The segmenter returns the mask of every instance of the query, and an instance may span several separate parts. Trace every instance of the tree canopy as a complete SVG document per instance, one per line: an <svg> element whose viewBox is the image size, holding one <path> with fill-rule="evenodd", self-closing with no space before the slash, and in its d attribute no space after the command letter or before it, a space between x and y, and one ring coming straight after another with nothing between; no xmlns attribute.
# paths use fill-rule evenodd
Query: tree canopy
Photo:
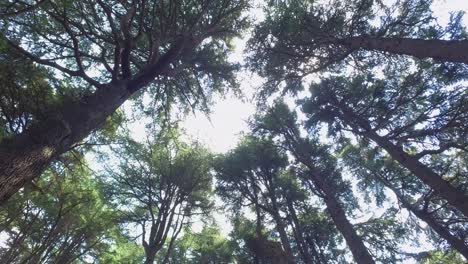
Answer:
<svg viewBox="0 0 468 264"><path fill-rule="evenodd" d="M436 1L414 0L283 0L279 1L219 0L6 0L0 2L0 263L28 264L45 263L96 264L131 263L272 264L379 263L464 264L468 259L468 30L463 11L451 10L444 25ZM216 154L202 132L193 133L185 121L193 114L208 116L230 96L257 107L234 142L227 139L230 149ZM228 126L241 109L231 108L224 117Z"/></svg>

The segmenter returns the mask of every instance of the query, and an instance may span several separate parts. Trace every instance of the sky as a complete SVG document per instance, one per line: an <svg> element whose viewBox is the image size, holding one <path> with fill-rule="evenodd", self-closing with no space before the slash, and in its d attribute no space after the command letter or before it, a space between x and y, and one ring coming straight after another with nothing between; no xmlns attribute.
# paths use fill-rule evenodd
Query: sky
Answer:
<svg viewBox="0 0 468 264"><path fill-rule="evenodd" d="M203 142L215 153L223 153L234 147L238 141L242 131L248 131L247 125L245 122L255 111L255 107L253 103L252 97L255 91L261 84L261 79L242 72L239 76L241 85L241 89L244 93L246 98L237 98L233 95L229 95L225 98L216 99L209 117L203 113L197 112L194 114L189 114L182 125L190 136ZM468 15L468 0L434 0L433 10L442 25L447 24L450 11L461 10L465 11ZM232 56L233 60L242 61L243 53L248 36L244 39L237 39L235 42L236 49ZM255 12L257 17L261 19L261 14L258 8ZM465 17L464 24L468 25L468 17Z"/></svg>
<svg viewBox="0 0 468 264"><path fill-rule="evenodd" d="M198 112L188 115L182 125L182 126L190 136L204 143L215 153L224 153L235 147L243 132L249 131L246 122L255 112L255 108L252 97L261 84L261 79L243 72L239 76L241 88L246 98L237 98L233 95L229 95L224 98L217 98L212 108L212 112L208 117L203 113ZM466 12L463 24L468 25L468 0L434 0L433 9L434 15L438 18L440 25L446 25L449 20L449 12L461 10ZM243 39L237 39L235 42L236 49L231 59L242 62L243 53L248 35ZM231 228L227 217L221 212L215 214L216 222L220 225L222 233L226 235L230 232ZM408 244L405 249L409 252L417 252L430 245L423 242L420 247L414 247ZM256 16L261 19L261 13L257 8ZM371 217L368 213L363 212L364 218ZM195 225L194 230L202 227ZM377 211L373 216L381 214ZM217 199L218 206L222 203ZM400 217L404 218L408 216L403 215Z"/></svg>

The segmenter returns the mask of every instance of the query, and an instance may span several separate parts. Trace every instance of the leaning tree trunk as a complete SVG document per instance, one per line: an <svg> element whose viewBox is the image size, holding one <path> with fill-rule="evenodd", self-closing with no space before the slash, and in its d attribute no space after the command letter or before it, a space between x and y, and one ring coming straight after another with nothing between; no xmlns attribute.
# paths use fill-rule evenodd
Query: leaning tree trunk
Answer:
<svg viewBox="0 0 468 264"><path fill-rule="evenodd" d="M297 216L296 211L293 204L291 200L287 196L287 204L290 214L293 223L296 228L295 229L295 234L297 242L297 246L300 250L304 263L313 263L313 259L310 253L306 242L304 238L303 233L302 227Z"/></svg>
<svg viewBox="0 0 468 264"><path fill-rule="evenodd" d="M420 59L427 58L431 58L437 61L455 62L468 64L468 40L429 40L405 38L378 38L363 36L352 37L336 40L336 42L352 49L361 49L382 51L394 54L405 55L409 55Z"/></svg>
<svg viewBox="0 0 468 264"><path fill-rule="evenodd" d="M350 108L339 103L338 106L343 113L341 117L346 123L355 129L361 129L360 134L372 140L389 153L392 158L400 163L404 167L410 171L423 182L437 192L439 196L447 200L451 205L455 207L466 216L468 217L468 195L461 190L455 187L445 180L438 174L422 163L415 157L407 153L400 147L394 144L389 140L379 135L373 130L371 128L368 122L353 112Z"/></svg>
<svg viewBox="0 0 468 264"><path fill-rule="evenodd" d="M393 191L404 208L405 208L427 224L429 227L441 237L446 240L451 247L456 250L461 254L468 260L468 247L463 240L451 234L449 230L436 221L431 214L431 213L418 209L415 205L410 203L402 194L387 181L378 177L377 179L381 181L384 185Z"/></svg>
<svg viewBox="0 0 468 264"><path fill-rule="evenodd" d="M85 96L79 100L70 102L54 113L45 121L34 125L23 133L11 139L5 140L0 144L0 205L6 202L10 196L15 193L28 182L40 175L55 158L69 150L93 131L99 128L105 121L110 116L134 93L145 86L166 70L172 61L180 55L186 44L187 40L183 39L175 44L155 63L150 65L130 80L117 81L105 85L89 96Z"/></svg>
<svg viewBox="0 0 468 264"><path fill-rule="evenodd" d="M302 152L304 145L296 138L291 137L288 139L293 142L290 146L291 151L298 161L305 165L310 171L310 177L315 186L324 194L323 198L328 212L337 228L343 236L347 244L350 249L354 259L359 264L374 264L375 262L361 238L356 232L353 226L347 218L342 206L336 196L336 192L329 182L320 175L320 172L316 171L314 166L314 162L310 159L311 155L307 151Z"/></svg>
<svg viewBox="0 0 468 264"><path fill-rule="evenodd" d="M5 140L0 146L0 204L4 203L9 197L15 193L28 182L41 174L55 157L67 151L87 136L94 130L100 127L105 121L131 94L125 85L117 83L111 84L98 90L93 94L89 96L81 98L81 100L67 104L61 109L60 113L54 116L50 116L48 120L38 123L23 133L11 139Z"/></svg>
<svg viewBox="0 0 468 264"><path fill-rule="evenodd" d="M337 228L343 236L353 255L354 259L357 263L364 264L371 264L375 263L375 262L363 242L361 237L357 233L352 225L347 218L342 206L339 201L336 197L332 187L325 181L321 181L321 182L317 184L325 194L324 199L327 209L333 221Z"/></svg>

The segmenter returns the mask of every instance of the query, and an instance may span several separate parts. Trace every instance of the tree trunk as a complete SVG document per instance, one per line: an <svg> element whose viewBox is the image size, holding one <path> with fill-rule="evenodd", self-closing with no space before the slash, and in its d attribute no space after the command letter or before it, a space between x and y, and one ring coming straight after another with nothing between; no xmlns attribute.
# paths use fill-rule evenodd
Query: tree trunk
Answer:
<svg viewBox="0 0 468 264"><path fill-rule="evenodd" d="M156 254L158 251L158 249L152 244L144 244L143 247L144 247L145 255L145 260L144 264L153 264L155 260Z"/></svg>
<svg viewBox="0 0 468 264"><path fill-rule="evenodd" d="M313 160L311 158L312 153L304 149L304 146L306 146L298 135L286 134L286 138L290 141L289 148L297 160L309 169L310 173L310 177L315 186L324 194L323 198L325 202L328 211L333 221L337 228L343 236L352 253L354 260L360 264L374 264L375 262L363 242L360 236L355 231L353 226L349 221L340 203L336 197L336 191L327 180L322 177L320 172L316 170Z"/></svg>
<svg viewBox="0 0 468 264"><path fill-rule="evenodd" d="M378 178L385 186L393 191L404 208L405 208L427 224L430 227L441 237L447 241L450 246L456 250L461 254L468 260L468 247L463 240L451 234L449 230L441 225L434 219L430 213L417 209L415 205L411 204L402 194L387 181L378 177Z"/></svg>
<svg viewBox="0 0 468 264"><path fill-rule="evenodd" d="M293 264L295 263L294 258L292 251L292 250L286 231L284 223L279 213L279 209L277 203L276 198L274 194L272 194L270 198L272 202L273 210L273 220L274 218L276 224L277 230L280 236L281 243L288 258L288 263Z"/></svg>
<svg viewBox="0 0 468 264"><path fill-rule="evenodd" d="M144 87L167 69L171 62L178 57L185 47L188 41L184 38L177 42L155 63L148 66L131 80L118 81L104 85L91 95L83 97L79 100L70 102L51 114L48 120L34 125L23 133L11 139L3 141L0 145L0 205L6 202L10 196L15 193L28 182L40 175L55 158L67 151L103 124L108 117L134 93Z"/></svg>
<svg viewBox="0 0 468 264"><path fill-rule="evenodd" d="M47 120L41 123L36 124L28 130L10 140L5 140L0 146L0 205L7 201L9 197L15 193L28 182L41 174L47 167L54 158L67 151L87 136L94 130L100 127L105 121L131 94L123 83L115 83L107 86L98 90L93 94L87 97L86 96L75 102L71 102L63 107L58 115L52 116Z"/></svg>
<svg viewBox="0 0 468 264"><path fill-rule="evenodd" d="M427 212L422 211L417 209L412 205L402 202L403 206L406 208L420 219L426 223L441 237L446 240L451 247L456 250L461 254L468 260L468 246L466 245L464 240L454 236L447 229L441 225Z"/></svg>
<svg viewBox="0 0 468 264"><path fill-rule="evenodd" d="M463 63L468 63L468 40L429 40L405 38L376 38L364 36L357 37L353 37L337 40L337 42L352 49L361 49L382 51L394 54L405 55L409 55L420 59L427 58L431 58L437 61L441 61Z"/></svg>
<svg viewBox="0 0 468 264"><path fill-rule="evenodd" d="M329 184L323 181L318 184L321 188L325 195L324 200L328 211L331 217L337 228L343 236L347 244L351 251L355 261L360 264L371 264L375 263L372 257L368 251L361 238L356 232L352 224L348 220L344 211L340 203L336 197L333 190Z"/></svg>
<svg viewBox="0 0 468 264"><path fill-rule="evenodd" d="M308 249L308 247L303 236L303 232L293 204L289 199L289 196L287 202L289 211L293 222L296 229L295 235L296 237L298 247L300 250L304 263L308 264L313 263L313 260L311 255Z"/></svg>
<svg viewBox="0 0 468 264"><path fill-rule="evenodd" d="M468 195L456 188L446 181L438 174L433 171L428 167L420 162L417 158L408 154L400 147L394 144L387 139L379 135L373 130L371 128L368 122L359 116L350 109L342 104L338 104L343 113L342 117L346 123L355 129L362 129L361 134L377 143L379 146L387 151L393 159L397 160L401 165L410 171L423 182L437 192L439 196L447 200L451 205L455 207L466 216L468 217Z"/></svg>

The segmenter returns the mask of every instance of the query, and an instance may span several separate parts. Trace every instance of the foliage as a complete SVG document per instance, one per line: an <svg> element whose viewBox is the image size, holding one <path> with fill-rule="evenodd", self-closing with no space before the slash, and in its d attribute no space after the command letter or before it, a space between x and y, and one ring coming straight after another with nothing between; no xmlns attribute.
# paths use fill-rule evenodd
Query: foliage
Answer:
<svg viewBox="0 0 468 264"><path fill-rule="evenodd" d="M115 229L115 222L118 217L117 212L110 208L106 203L99 185L94 181L85 165L75 165L69 168L61 166L47 170L42 178L23 189L21 193L16 194L0 213L1 231L6 238L5 247L0 249L0 258L3 263L45 263L52 262L69 263L86 262L87 258L92 258L109 249L109 242Z"/></svg>

